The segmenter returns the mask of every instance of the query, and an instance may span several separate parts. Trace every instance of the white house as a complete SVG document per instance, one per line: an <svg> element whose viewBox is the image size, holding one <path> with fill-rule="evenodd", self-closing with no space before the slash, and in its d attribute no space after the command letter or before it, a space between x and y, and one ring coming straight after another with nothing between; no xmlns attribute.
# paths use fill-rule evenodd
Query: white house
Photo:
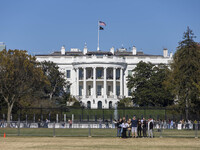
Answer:
<svg viewBox="0 0 200 150"><path fill-rule="evenodd" d="M150 62L153 64L160 64L158 63L168 64L172 59L172 53L168 54L168 50L166 49L163 50L163 55L149 55L137 50L133 45L131 51L127 51L124 47L117 50L115 50L113 46L109 51L88 51L86 44L83 50L73 48L67 52L63 46L60 51L53 52L52 54L40 55L36 55L37 61L51 61L57 64L61 72L65 73L67 79L71 84L70 91L71 95L81 102L84 106L91 108L108 108L112 107L122 98L130 96L130 92L127 87L127 76L132 73L131 70L135 68L137 64L141 61L146 62Z"/></svg>

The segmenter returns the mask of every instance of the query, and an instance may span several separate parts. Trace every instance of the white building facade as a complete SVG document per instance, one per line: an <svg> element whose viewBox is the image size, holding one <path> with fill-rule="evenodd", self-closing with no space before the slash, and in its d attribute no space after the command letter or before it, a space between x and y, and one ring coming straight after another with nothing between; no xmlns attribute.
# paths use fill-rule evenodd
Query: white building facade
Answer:
<svg viewBox="0 0 200 150"><path fill-rule="evenodd" d="M83 51L76 49L72 49L67 52L63 46L60 51L55 52L51 54L43 55L36 55L37 61L51 61L58 65L61 72L63 72L66 76L66 80L71 83L70 90L70 94L82 103L85 107L92 108L110 108L114 107L117 102L122 98L130 96L130 91L127 87L127 76L132 74L132 71L140 61L146 62L150 62L153 64L157 64L161 63L165 64L169 64L172 58L172 53L168 54L168 50L166 49L163 50L163 55L148 55L141 52L137 52L136 48L132 47L131 51L128 51L124 48L116 50L112 47L109 51L88 51L87 46L85 46Z"/></svg>

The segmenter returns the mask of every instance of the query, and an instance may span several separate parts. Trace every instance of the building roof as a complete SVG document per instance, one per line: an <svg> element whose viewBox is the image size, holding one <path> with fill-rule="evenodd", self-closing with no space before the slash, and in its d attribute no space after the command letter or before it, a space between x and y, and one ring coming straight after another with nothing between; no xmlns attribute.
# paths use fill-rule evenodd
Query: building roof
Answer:
<svg viewBox="0 0 200 150"><path fill-rule="evenodd" d="M65 55L61 55L61 52L60 51L56 51L50 54L39 54L35 56L84 56L83 52L81 51L73 52L69 51L65 52ZM131 51L115 51L114 54L114 56L155 56L153 57L157 56L161 56L162 58L162 55L152 55L146 54L141 51L137 51L136 55L133 55ZM90 51L85 54L87 55L104 55L113 56L113 54L111 52L107 51Z"/></svg>
<svg viewBox="0 0 200 150"><path fill-rule="evenodd" d="M35 56L82 56L83 54L83 53L79 51L80 52L65 52L65 55L61 55L61 52L60 51L56 51L50 54L39 54Z"/></svg>
<svg viewBox="0 0 200 150"><path fill-rule="evenodd" d="M102 51L90 51L89 53L88 51L86 55L110 55L108 56L114 55L110 52Z"/></svg>

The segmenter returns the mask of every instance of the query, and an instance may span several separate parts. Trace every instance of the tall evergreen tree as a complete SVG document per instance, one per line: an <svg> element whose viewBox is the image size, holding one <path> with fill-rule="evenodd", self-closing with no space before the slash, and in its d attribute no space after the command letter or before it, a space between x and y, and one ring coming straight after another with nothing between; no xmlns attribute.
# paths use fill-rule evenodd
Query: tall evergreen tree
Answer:
<svg viewBox="0 0 200 150"><path fill-rule="evenodd" d="M200 90L198 89L200 78L200 49L198 45L194 40L195 37L192 31L188 26L186 31L183 36L183 41L179 42L179 45L175 54L173 58L173 62L171 64L171 70L168 75L168 80L166 83L167 86L173 90L173 92L177 97L177 102L183 113L184 111L186 119L188 119L189 114L189 110L191 110L190 112L198 112L199 114L200 102Z"/></svg>

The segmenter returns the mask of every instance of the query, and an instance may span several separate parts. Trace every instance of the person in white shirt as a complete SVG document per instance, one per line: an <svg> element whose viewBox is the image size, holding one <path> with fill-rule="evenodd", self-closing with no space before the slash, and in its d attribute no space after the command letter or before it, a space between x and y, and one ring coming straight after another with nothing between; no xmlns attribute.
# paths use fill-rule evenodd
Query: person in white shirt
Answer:
<svg viewBox="0 0 200 150"><path fill-rule="evenodd" d="M128 123L125 121L121 124L122 130L123 128L122 134L122 138L127 138L126 132L128 127L129 127Z"/></svg>

